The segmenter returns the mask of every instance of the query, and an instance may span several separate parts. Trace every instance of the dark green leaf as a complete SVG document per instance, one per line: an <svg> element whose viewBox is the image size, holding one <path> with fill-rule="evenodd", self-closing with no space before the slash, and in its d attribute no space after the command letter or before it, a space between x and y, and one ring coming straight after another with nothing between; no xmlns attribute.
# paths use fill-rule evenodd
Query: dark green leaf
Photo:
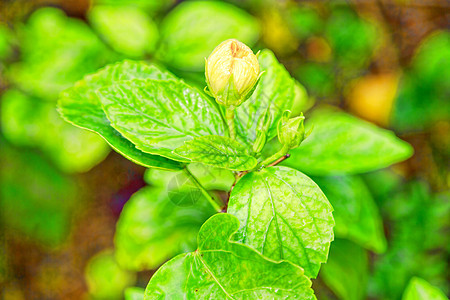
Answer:
<svg viewBox="0 0 450 300"><path fill-rule="evenodd" d="M321 269L320 276L331 290L341 299L346 300L361 300L366 299L366 293L369 268L367 254L364 249L349 241L338 239L336 239L332 244L328 261Z"/></svg>
<svg viewBox="0 0 450 300"><path fill-rule="evenodd" d="M202 196L201 192L197 190L194 185L189 183L187 178L179 176L170 178L168 184L172 187L145 187L133 195L124 207L118 222L115 235L116 258L120 265L130 270L140 271L154 269L173 256L183 252L194 250L197 233L204 221L214 213L209 203Z"/></svg>
<svg viewBox="0 0 450 300"><path fill-rule="evenodd" d="M98 32L100 36L110 44L114 50L132 57L143 57L145 54L154 52L158 38L158 30L155 24L145 12L137 8L118 5L120 6L95 6L89 11L88 18L94 29Z"/></svg>
<svg viewBox="0 0 450 300"><path fill-rule="evenodd" d="M198 248L195 252L179 255L162 266L152 277L145 292L144 300L157 299L269 299L313 299L313 293L310 280L305 276L301 268L288 262L275 262L266 258L251 248L229 240L239 227L239 222L234 216L227 214L217 214L210 218L201 228L198 237Z"/></svg>
<svg viewBox="0 0 450 300"><path fill-rule="evenodd" d="M384 234L382 220L377 207L370 193L362 179L356 176L335 176L333 177L317 177L313 179L320 187L327 197L334 209L334 217L336 224L334 231L337 237L349 239L363 247L379 253L386 251L386 240Z"/></svg>
<svg viewBox="0 0 450 300"><path fill-rule="evenodd" d="M167 63L179 69L199 71L204 69L204 61L217 45L226 39L235 38L250 46L254 44L258 38L259 34L259 26L256 19L244 11L230 4L218 2L199 1L197 2L183 2L170 12L164 20L161 26L161 42L158 54Z"/></svg>
<svg viewBox="0 0 450 300"><path fill-rule="evenodd" d="M236 171L242 171L251 169L255 167L257 163L256 158L248 154L247 148L238 142L227 137L219 136L202 136L186 142L184 145L174 150L174 153L189 159L193 162L200 162L205 164L223 168Z"/></svg>
<svg viewBox="0 0 450 300"><path fill-rule="evenodd" d="M423 279L417 277L413 277L410 281L403 295L402 300L448 300L447 296L440 290L436 287L433 286L429 283Z"/></svg>
<svg viewBox="0 0 450 300"><path fill-rule="evenodd" d="M134 143L139 150L153 154L159 155L179 161L190 161L171 152L182 145L187 141L199 136L210 135L222 135L225 130L221 114L213 104L196 90L182 82L171 80L167 81L134 79L130 81L122 82L100 89L99 94L105 112L113 127L125 137Z"/></svg>
<svg viewBox="0 0 450 300"><path fill-rule="evenodd" d="M318 109L310 118L306 117L306 123L314 126L312 133L299 147L291 151L292 157L285 162L286 165L299 169L311 175L323 175L345 173L361 173L384 168L409 158L413 153L412 147L407 143L399 139L391 132L359 119L343 112L327 109Z"/></svg>
<svg viewBox="0 0 450 300"><path fill-rule="evenodd" d="M170 73L162 71L153 65L149 65L143 62L124 61L122 62L108 66L94 74L88 75L73 87L63 92L60 97L59 102L59 110L65 119L75 125L98 133L118 152L134 162L147 167L152 167L171 170L177 170L182 168L180 163L158 156L145 153L139 150L129 141L113 128L102 109L101 104L95 92L100 88L118 81L130 80L136 78L169 79L175 78Z"/></svg>
<svg viewBox="0 0 450 300"><path fill-rule="evenodd" d="M234 215L239 219L241 226L236 236L236 240L254 248L266 256L275 260L286 260L298 265L305 269L305 274L310 277L316 277L320 268L320 264L326 261L330 244L333 239L333 231L334 221L332 215L332 207L318 186L307 176L296 170L284 167L273 167L245 175L233 188L228 205L228 212Z"/></svg>

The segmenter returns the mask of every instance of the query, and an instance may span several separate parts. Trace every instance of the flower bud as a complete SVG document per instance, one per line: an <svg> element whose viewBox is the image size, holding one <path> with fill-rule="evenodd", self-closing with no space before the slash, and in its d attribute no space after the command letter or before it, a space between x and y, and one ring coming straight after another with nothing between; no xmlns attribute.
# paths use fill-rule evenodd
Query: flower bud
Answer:
<svg viewBox="0 0 450 300"><path fill-rule="evenodd" d="M223 42L215 48L206 61L205 68L206 81L209 91L215 98L218 103L227 107L237 107L250 97L259 78L260 74L260 70L257 57L248 46L234 39L230 39Z"/></svg>
<svg viewBox="0 0 450 300"><path fill-rule="evenodd" d="M293 118L289 118L291 113L290 111L284 111L283 115L278 124L278 136L280 143L290 149L298 148L302 142L310 133L305 134L304 121L305 118L302 113L301 115Z"/></svg>

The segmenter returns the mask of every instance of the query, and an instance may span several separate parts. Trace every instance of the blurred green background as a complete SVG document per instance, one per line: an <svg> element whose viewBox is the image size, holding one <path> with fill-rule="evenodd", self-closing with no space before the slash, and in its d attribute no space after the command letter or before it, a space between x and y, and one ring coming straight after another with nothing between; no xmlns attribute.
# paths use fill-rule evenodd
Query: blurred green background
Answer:
<svg viewBox="0 0 450 300"><path fill-rule="evenodd" d="M319 1L238 0L225 2L160 0L54 0L3 0L0 4L0 158L0 299L124 299L142 299L140 294L158 265L168 257L147 258L143 249L158 253L158 247L167 247L171 240L149 245L144 230L173 226L164 216L182 218L176 207L163 202L143 203L140 197L150 189L158 194L165 181L172 181L166 173L150 172L115 153L99 136L63 121L55 108L58 94L85 76L108 64L126 59L147 60L160 65L202 90L205 85L203 71L205 58L223 39L236 38L257 50L270 48L292 75L306 88L309 98L303 109L325 104L337 106L354 115L394 132L414 147L415 155L407 161L382 170L361 174L314 178L335 208L336 240L331 246L329 262L323 267L313 287L319 299L401 299L409 282L419 285L431 284L449 295L450 211L449 191L450 113L450 60L449 3L437 0L421 1L399 0ZM195 236L199 226L212 213L203 207L196 207L198 221L185 234ZM214 178L223 178L210 189L227 190L231 181L222 174L208 174ZM117 221L128 198L146 184L151 186L140 191ZM190 249L192 245L172 245L175 251Z"/></svg>

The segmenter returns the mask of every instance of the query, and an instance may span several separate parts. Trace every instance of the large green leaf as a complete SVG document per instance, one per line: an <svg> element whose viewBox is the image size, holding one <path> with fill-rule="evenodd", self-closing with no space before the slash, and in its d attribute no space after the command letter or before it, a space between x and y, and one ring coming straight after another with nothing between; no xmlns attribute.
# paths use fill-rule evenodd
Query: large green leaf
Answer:
<svg viewBox="0 0 450 300"><path fill-rule="evenodd" d="M263 73L256 89L250 98L236 110L236 127L238 133L244 141L252 144L256 138L258 121L263 117L268 109L272 117L272 120L268 130L268 140L276 136L277 130L277 124L283 112L292 109L296 97L305 98L306 94L302 93L302 88L290 75L283 65L278 62L275 56L271 51L266 49L259 54L258 60L260 64L260 68ZM296 110L300 110L297 106Z"/></svg>
<svg viewBox="0 0 450 300"><path fill-rule="evenodd" d="M5 92L1 99L0 105L1 125L3 133L6 139L14 145L38 148L43 152L62 170L66 172L85 172L104 159L110 150L106 143L99 137L93 133L75 127L67 123L59 116L54 103L45 101L35 97L31 97L15 89L12 89Z"/></svg>
<svg viewBox="0 0 450 300"><path fill-rule="evenodd" d="M369 270L367 253L364 249L349 241L340 239L336 239L331 246L329 258L327 262L322 268L320 272L320 276L331 290L342 300L361 300L366 299L368 275Z"/></svg>
<svg viewBox="0 0 450 300"><path fill-rule="evenodd" d="M121 82L102 88L98 92L105 112L113 127L135 144L137 148L145 152L162 156L180 161L190 161L171 152L182 145L187 141L199 136L210 135L223 135L225 130L221 114L213 104L195 89L180 81L171 80L167 81L134 79L130 81Z"/></svg>
<svg viewBox="0 0 450 300"><path fill-rule="evenodd" d="M89 11L88 18L93 27L108 44L110 44L114 50L132 57L143 57L146 53L151 53L155 50L158 39L158 30L155 24L145 12L137 8L126 6L95 6Z"/></svg>
<svg viewBox="0 0 450 300"><path fill-rule="evenodd" d="M29 239L36 242L40 245L48 247L55 247L61 245L69 236L73 214L81 204L77 202L77 185L68 177L63 175L40 156L33 152L12 148L0 138L0 156L2 160L0 171L0 216L1 224L7 229L9 234L17 235L22 239Z"/></svg>
<svg viewBox="0 0 450 300"><path fill-rule="evenodd" d="M248 45L253 45L259 37L259 25L255 18L244 11L230 4L218 2L197 1L199 2L184 2L178 5L175 9L171 11L163 21L161 27L161 42L158 54L165 62L179 69L200 71L204 69L204 61L217 45L226 39L235 38Z"/></svg>
<svg viewBox="0 0 450 300"><path fill-rule="evenodd" d="M392 132L379 128L374 125L342 112L330 109L318 109L309 119L307 115L307 124L314 126L312 133L299 147L291 151L292 157L285 162L286 165L296 168L312 175L324 175L344 173L361 173L383 168L409 158L413 153L412 146L396 137Z"/></svg>
<svg viewBox="0 0 450 300"><path fill-rule="evenodd" d="M448 300L447 296L439 289L433 286L429 283L423 279L417 277L413 277L410 281L403 295L402 300Z"/></svg>
<svg viewBox="0 0 450 300"><path fill-rule="evenodd" d="M62 10L46 7L35 11L24 26L19 28L18 32L21 55L21 60L13 65L7 75L23 90L47 100L55 100L61 91L71 86L86 74L94 72L99 68L118 59L118 55L112 52L83 21L67 17Z"/></svg>
<svg viewBox="0 0 450 300"><path fill-rule="evenodd" d="M273 167L245 175L233 188L228 205L228 212L234 215L239 219L241 226L236 236L236 240L254 248L266 256L275 260L286 260L296 264L305 269L305 274L310 277L316 277L320 268L320 264L326 261L330 244L333 239L333 231L334 221L332 215L332 207L318 186L307 176L296 170L284 167Z"/></svg>
<svg viewBox="0 0 450 300"><path fill-rule="evenodd" d="M335 176L333 177L315 177L314 180L320 187L327 197L334 209L334 217L336 224L334 230L337 237L345 238L349 239L363 247L378 253L386 251L386 240L384 234L382 220L377 207L367 187L361 178L354 176Z"/></svg>
<svg viewBox="0 0 450 300"><path fill-rule="evenodd" d="M173 256L183 252L194 250L197 233L204 221L215 212L210 205L186 178L179 177L170 179L171 190L164 187L146 187L135 193L125 205L118 222L115 235L116 258L120 265L128 269L138 271L154 269Z"/></svg>
<svg viewBox="0 0 450 300"><path fill-rule="evenodd" d="M231 170L238 171L242 171L251 169L255 167L257 163L257 159L249 154L247 148L238 142L227 137L219 136L202 136L186 142L184 145L174 150L175 153L181 156L189 159L193 162L200 162L209 165L220 167Z"/></svg>
<svg viewBox="0 0 450 300"><path fill-rule="evenodd" d="M100 135L118 152L134 162L147 167L152 167L171 170L181 169L182 165L180 163L158 156L145 153L139 150L129 141L113 128L102 109L101 104L95 92L100 88L118 81L130 80L136 78L169 79L175 78L169 72L162 71L155 66L147 64L143 62L124 61L106 67L93 74L85 76L84 79L76 83L75 86L63 92L60 97L59 102L59 111L66 120L77 126L96 132Z"/></svg>
<svg viewBox="0 0 450 300"><path fill-rule="evenodd" d="M256 251L247 246L231 241L231 237L239 227L239 222L234 216L227 214L217 214L210 218L201 228L198 237L198 248L195 252L179 255L162 266L152 277L147 287L144 299L259 299L313 299L313 293L310 280L305 276L301 268L288 262L275 262L266 258Z"/></svg>

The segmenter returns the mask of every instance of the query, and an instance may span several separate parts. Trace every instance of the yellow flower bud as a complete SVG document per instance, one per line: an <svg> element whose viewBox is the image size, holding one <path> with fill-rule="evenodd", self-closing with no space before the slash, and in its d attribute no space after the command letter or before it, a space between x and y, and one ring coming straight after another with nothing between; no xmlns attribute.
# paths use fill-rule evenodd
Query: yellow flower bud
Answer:
<svg viewBox="0 0 450 300"><path fill-rule="evenodd" d="M206 81L210 92L216 99L218 103L227 107L237 107L250 97L258 80L260 73L259 63L257 58L249 47L235 39L231 39L223 42L215 48L206 61L205 67Z"/></svg>

